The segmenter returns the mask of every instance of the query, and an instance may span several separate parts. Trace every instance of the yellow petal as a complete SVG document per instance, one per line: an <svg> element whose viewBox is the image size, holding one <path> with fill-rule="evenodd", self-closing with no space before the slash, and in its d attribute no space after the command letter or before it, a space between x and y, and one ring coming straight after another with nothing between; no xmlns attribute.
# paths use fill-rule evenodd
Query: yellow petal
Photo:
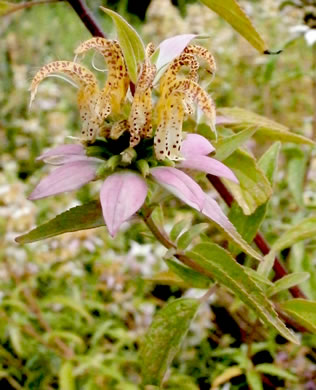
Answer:
<svg viewBox="0 0 316 390"><path fill-rule="evenodd" d="M89 86L93 89L97 89L97 81L95 77L92 72L83 66L78 64L74 62L66 61L55 61L44 66L37 72L32 81L30 91L31 89L31 104L35 97L37 92L38 86L43 79L52 74L57 73L61 73L65 74L71 78L81 88Z"/></svg>
<svg viewBox="0 0 316 390"><path fill-rule="evenodd" d="M154 140L154 147L157 160L161 160L168 158L171 160L177 160L181 159L181 154L180 152L182 140L182 126L184 117L183 96L180 94L173 94L164 101L164 105L160 107L158 114L158 124Z"/></svg>
<svg viewBox="0 0 316 390"><path fill-rule="evenodd" d="M184 49L183 54L189 54L202 59L207 63L208 67L206 70L213 75L216 71L216 64L215 60L213 56L206 48L196 45L189 45Z"/></svg>
<svg viewBox="0 0 316 390"><path fill-rule="evenodd" d="M152 96L151 92L152 88L152 83L156 73L156 69L155 65L151 65L149 61L147 61L143 64L141 73L138 80L133 100L130 114L128 120L129 126L129 130L131 134L130 141L130 146L133 147L137 145L142 137L150 137L152 134Z"/></svg>
<svg viewBox="0 0 316 390"><path fill-rule="evenodd" d="M117 140L123 133L129 129L128 123L127 120L122 120L120 121L115 123L112 127L110 133L110 138Z"/></svg>
<svg viewBox="0 0 316 390"><path fill-rule="evenodd" d="M153 43L151 41L146 47L145 51L146 57L147 58L148 58L154 53L155 49L155 47Z"/></svg>
<svg viewBox="0 0 316 390"><path fill-rule="evenodd" d="M109 99L112 113L119 113L123 102L124 102L129 84L129 78L123 54L118 42L113 40L109 40L99 37L94 37L84 42L76 49L75 54L82 54L91 49L93 49L100 53L104 58L107 64L108 70L107 80L101 95L108 98L103 100ZM102 98L100 104L101 110L102 112Z"/></svg>
<svg viewBox="0 0 316 390"><path fill-rule="evenodd" d="M197 103L202 110L210 121L210 126L212 131L216 132L215 126L216 118L216 114L215 105L213 101L209 95L195 82L191 80L186 79L184 80L179 80L170 85L169 89L169 93L172 94L177 93L181 93L189 102L193 102Z"/></svg>

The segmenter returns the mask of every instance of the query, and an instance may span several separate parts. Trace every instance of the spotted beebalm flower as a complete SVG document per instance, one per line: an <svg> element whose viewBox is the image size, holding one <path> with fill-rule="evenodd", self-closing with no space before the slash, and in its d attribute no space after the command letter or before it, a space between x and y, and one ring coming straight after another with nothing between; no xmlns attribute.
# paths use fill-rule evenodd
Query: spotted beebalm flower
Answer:
<svg viewBox="0 0 316 390"><path fill-rule="evenodd" d="M77 56L84 54L87 50L93 49L102 54L108 64L108 74L104 89L100 88L94 74L77 62L57 61L45 66L35 75L31 87L31 100L34 99L39 83L46 77L54 73L64 73L77 83L79 88L78 97L80 115L83 121L81 139L81 144L59 146L43 154L39 159L57 167L39 183L29 197L33 200L77 189L91 181L100 179L104 180L100 192L100 199L104 220L110 234L114 237L122 224L133 216L143 205L147 196L147 180L156 182L188 205L211 219L250 254L251 248L243 240L218 205L189 175L187 171L200 171L238 182L233 172L222 163L208 156L214 149L210 142L199 134L182 134L182 126L187 117L194 114L195 104L206 114L210 128L215 131L216 116L214 103L205 91L198 85L200 60L206 64L206 71L212 75L215 71L215 60L205 48L188 44L194 36L188 34L167 39L159 47L160 53L156 64L151 61L155 55L153 46L149 44L146 49L145 59L138 67L138 82L128 91L130 82L124 56L118 42L95 37L80 45L76 52ZM254 250L253 256L259 258ZM173 47L171 56L169 47Z"/></svg>
<svg viewBox="0 0 316 390"><path fill-rule="evenodd" d="M111 114L119 114L124 101L129 84L129 80L124 58L120 46L117 41L109 40L98 37L89 40L80 45L75 52L78 55L83 54L87 51L92 48L103 55L108 67L107 81L103 89L99 88L97 80L93 73L88 69L78 63L69 61L56 61L42 67L36 74L33 79L31 86L31 104L37 92L38 86L43 79L53 74L60 73L64 74L72 79L78 85L78 102L79 110L82 121L82 128L81 135L83 141L93 142L104 124L105 119Z"/></svg>
<svg viewBox="0 0 316 390"><path fill-rule="evenodd" d="M187 35L175 37L174 42L181 48L181 52L171 60L159 82L155 92L159 94L158 102L154 106L152 96L157 67L149 60L154 51L152 43L147 46L145 61L138 66L138 79L132 98L127 94L130 83L127 69L122 50L117 41L96 37L82 43L75 51L76 57L81 56L91 49L95 50L103 56L108 66L106 85L101 89L95 76L90 70L77 62L65 61L56 61L42 67L34 76L31 86L31 104L35 98L40 82L45 78L52 75L61 73L69 77L78 87L78 103L80 115L82 121L81 140L85 143L93 143L99 135L106 138L117 139L125 132L130 132L130 147L136 147L142 138L154 138L154 147L156 159L161 160L165 159L176 160L181 159L182 124L185 118L194 113L194 106L196 102L208 118L211 129L215 131L215 107L213 101L199 85L198 80L199 58L207 64L206 70L213 75L215 71L215 62L213 56L203 47L186 44L195 36ZM183 67L190 69L188 75L182 74ZM159 59L166 57L164 53ZM166 46L161 43L162 49Z"/></svg>

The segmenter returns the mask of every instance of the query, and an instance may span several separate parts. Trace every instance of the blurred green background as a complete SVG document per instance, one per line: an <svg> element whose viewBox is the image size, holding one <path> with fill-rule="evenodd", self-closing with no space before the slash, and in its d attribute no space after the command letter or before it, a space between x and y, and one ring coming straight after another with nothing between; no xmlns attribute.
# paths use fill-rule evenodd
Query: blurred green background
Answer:
<svg viewBox="0 0 316 390"><path fill-rule="evenodd" d="M68 135L77 136L80 126L76 101L76 90L62 80L51 78L44 81L33 106L29 109L29 87L32 77L41 66L51 61L64 59L73 60L75 47L90 36L67 2L37 6L1 19L0 30L0 341L0 390L13 389L87 389L140 390L140 369L136 358L139 344L156 310L169 299L181 296L200 296L201 292L179 285L167 285L155 279L154 274L164 268L162 257L165 250L154 241L144 225L138 221L125 227L114 241L103 228L68 234L41 242L23 246L17 245L14 238L70 207L97 196L98 184L90 185L77 192L33 202L27 201L27 196L48 169L35 160L43 149L63 143ZM217 59L218 71L209 89L218 106L242 107L273 119L308 137L314 137L315 125L313 118L316 102L316 47L308 44L297 26L304 24L304 16L310 9L287 6L280 9L281 1L273 0L241 2L273 50L284 49L280 56L261 56L224 21L198 3L181 0L174 4L169 0L103 2L91 0L87 3L109 36L115 37L111 22L99 9L100 4L118 11L136 27L146 42L158 43L163 39L176 34L187 33L207 34L211 38L203 41ZM262 386L266 389L316 390L316 337L304 334L301 346L293 346L272 332L263 331L254 320L253 315L224 289L212 307L205 305L198 315L181 351L172 367L165 389L182 390L249 389L249 380L241 371L234 374L226 370L233 365L272 363L279 369L278 374L266 374ZM277 183L263 231L271 241L292 222L316 207L314 159L311 155L309 172L303 195L303 205L299 204L291 187L288 166L292 151L291 146L284 146ZM308 258L302 267L312 273L312 277L302 288L312 298L316 299L315 242L311 240L307 246ZM271 142L263 139L260 143L250 142L248 146L258 157ZM167 219L191 216L184 209L176 216L164 209ZM283 253L289 267L296 271L297 264ZM214 382L223 372L227 373L222 381ZM254 333L252 340L244 336Z"/></svg>

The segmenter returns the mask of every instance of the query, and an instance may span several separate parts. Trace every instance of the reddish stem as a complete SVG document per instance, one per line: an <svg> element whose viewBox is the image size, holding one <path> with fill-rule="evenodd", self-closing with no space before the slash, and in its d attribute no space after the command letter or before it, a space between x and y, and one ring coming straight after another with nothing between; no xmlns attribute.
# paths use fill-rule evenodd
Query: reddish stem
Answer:
<svg viewBox="0 0 316 390"><path fill-rule="evenodd" d="M232 195L221 180L217 177L209 174L207 175L208 179L212 184L217 191L228 206L231 207L234 201L234 199ZM259 231L255 236L254 241L255 243L263 255L267 255L270 251L270 247L263 236ZM277 280L289 274L284 266L278 258L279 257L275 257L274 265L273 268L275 272L275 279ZM307 298L300 288L297 286L295 286L289 289L294 298L302 298L307 299Z"/></svg>
<svg viewBox="0 0 316 390"><path fill-rule="evenodd" d="M77 14L86 27L90 32L93 36L98 37L106 38L106 36L86 5L85 1L83 0L68 0L68 2Z"/></svg>

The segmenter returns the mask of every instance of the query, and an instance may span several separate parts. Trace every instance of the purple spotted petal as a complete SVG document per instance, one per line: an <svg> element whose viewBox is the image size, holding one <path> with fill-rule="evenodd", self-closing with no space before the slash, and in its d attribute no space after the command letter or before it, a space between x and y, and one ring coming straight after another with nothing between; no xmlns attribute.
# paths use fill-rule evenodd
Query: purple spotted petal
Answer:
<svg viewBox="0 0 316 390"><path fill-rule="evenodd" d="M66 192L75 190L81 187L85 184L93 180L96 176L97 163L93 161L76 161L60 166L39 182L39 183L29 197L30 200L38 199Z"/></svg>
<svg viewBox="0 0 316 390"><path fill-rule="evenodd" d="M180 55L185 48L190 42L193 39L198 35L195 34L183 34L181 35L177 35L162 41L158 47L159 51L159 55L156 64L158 70L171 61L179 55Z"/></svg>
<svg viewBox="0 0 316 390"><path fill-rule="evenodd" d="M178 167L191 169L200 171L217 176L221 177L226 178L234 182L239 183L239 182L232 170L216 159L205 156L196 156L194 157L190 157L186 160L181 161L177 165Z"/></svg>
<svg viewBox="0 0 316 390"><path fill-rule="evenodd" d="M207 155L214 151L215 149L209 141L204 137L198 134L194 134L190 133L189 135L188 133L182 143L181 149L181 153L184 158L188 158L192 156L203 155Z"/></svg>
<svg viewBox="0 0 316 390"><path fill-rule="evenodd" d="M143 204L147 195L147 185L144 179L137 173L126 171L128 172L117 173L110 176L106 179L102 186L100 194L100 198L104 219L110 234L113 238L118 231L122 223L128 220Z"/></svg>
<svg viewBox="0 0 316 390"><path fill-rule="evenodd" d="M205 194L198 184L190 177L183 172L175 168L169 167L158 167L152 169L150 171L155 180L161 185L184 202L190 206L200 211L203 209L205 197Z"/></svg>

